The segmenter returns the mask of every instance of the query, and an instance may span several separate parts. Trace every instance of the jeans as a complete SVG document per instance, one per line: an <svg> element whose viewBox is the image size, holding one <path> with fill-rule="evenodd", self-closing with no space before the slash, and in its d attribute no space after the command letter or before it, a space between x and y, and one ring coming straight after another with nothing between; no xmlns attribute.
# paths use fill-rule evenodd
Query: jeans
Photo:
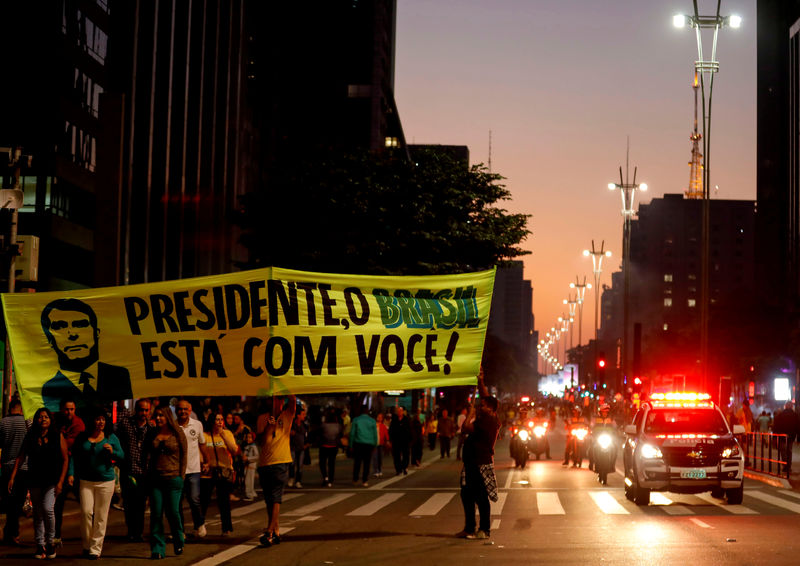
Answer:
<svg viewBox="0 0 800 566"><path fill-rule="evenodd" d="M205 515L209 506L212 492L216 489L217 498L217 503L220 513L222 532L229 532L233 531L230 501L230 495L234 488L233 484L220 476L215 478L203 478L201 481L200 499L202 512Z"/></svg>
<svg viewBox="0 0 800 566"><path fill-rule="evenodd" d="M166 543L163 519L165 514L168 521L173 539L174 549L184 548L184 533L179 506L181 496L183 489L183 479L179 476L170 478L153 478L150 482L151 486L150 507L150 545L152 554L165 555Z"/></svg>
<svg viewBox="0 0 800 566"><path fill-rule="evenodd" d="M30 486L31 499L33 510L35 541L37 545L44 546L48 544L52 545L55 533L55 515L54 511L55 501L55 486L51 485L46 487L34 486Z"/></svg>
<svg viewBox="0 0 800 566"><path fill-rule="evenodd" d="M302 473L304 454L304 449L294 450L294 448L291 452L292 456L292 462L289 468L289 478L293 478L297 482L302 482Z"/></svg>
<svg viewBox="0 0 800 566"><path fill-rule="evenodd" d="M373 473L378 474L382 474L382 470L383 452L384 447L382 445L378 445L373 452L372 457L372 467Z"/></svg>
<svg viewBox="0 0 800 566"><path fill-rule="evenodd" d="M22 510L25 500L25 495L27 491L26 471L18 470L17 474L15 478L14 486L11 493L8 492L8 483L13 468L13 464L10 466L3 466L0 478L0 497L5 507L6 520L3 535L4 540L8 542L19 536L20 532L19 527L19 519L22 514Z"/></svg>
<svg viewBox="0 0 800 566"><path fill-rule="evenodd" d="M205 523L205 513L201 506L201 474L199 473L188 473L185 475L182 501L185 499L188 503L193 521L193 528L196 530ZM187 523L183 520L183 506L181 503L181 518L184 525Z"/></svg>
<svg viewBox="0 0 800 566"><path fill-rule="evenodd" d="M254 461L253 463L248 463L245 469L245 497L249 499L254 499L258 496L255 490L256 464Z"/></svg>
<svg viewBox="0 0 800 566"><path fill-rule="evenodd" d="M323 481L327 480L327 482L333 483L334 479L335 471L336 456L338 452L338 447L329 447L321 446L319 453L319 466Z"/></svg>
<svg viewBox="0 0 800 566"><path fill-rule="evenodd" d="M402 444L394 443L392 446L393 456L395 469L397 474L402 473L407 470L409 464L410 450L409 444Z"/></svg>
<svg viewBox="0 0 800 566"><path fill-rule="evenodd" d="M59 539L61 536L63 517L63 511L66 500L69 494L74 493L78 498L78 490L79 482L76 478L73 486L68 486L65 480L62 491L56 498L54 510L55 516L55 538Z"/></svg>
<svg viewBox="0 0 800 566"><path fill-rule="evenodd" d="M141 475L134 475L126 474L121 477L121 486L124 505L124 512L127 529L127 536L134 538L141 538L144 531L144 521L146 504L149 493L149 489L145 477Z"/></svg>
<svg viewBox="0 0 800 566"><path fill-rule="evenodd" d="M439 438L440 442L440 454L441 458L450 457L451 438L447 436L442 436Z"/></svg>
<svg viewBox="0 0 800 566"><path fill-rule="evenodd" d="M465 465L465 471L466 475L465 484L461 489L461 498L465 516L465 525L464 530L468 532L475 532L475 507L477 506L480 519L479 528L489 534L491 525L490 518L490 504L487 492L478 465Z"/></svg>
<svg viewBox="0 0 800 566"><path fill-rule="evenodd" d="M101 556L107 524L107 520L112 498L114 494L115 480L97 482L84 480L80 480L79 490L80 494L81 520L81 533L83 548L93 555Z"/></svg>
<svg viewBox="0 0 800 566"><path fill-rule="evenodd" d="M371 457L374 446L370 444L360 443L353 443L353 450L354 463L353 468L353 481L356 482L358 480L359 470L363 464L362 482L366 483L368 479Z"/></svg>

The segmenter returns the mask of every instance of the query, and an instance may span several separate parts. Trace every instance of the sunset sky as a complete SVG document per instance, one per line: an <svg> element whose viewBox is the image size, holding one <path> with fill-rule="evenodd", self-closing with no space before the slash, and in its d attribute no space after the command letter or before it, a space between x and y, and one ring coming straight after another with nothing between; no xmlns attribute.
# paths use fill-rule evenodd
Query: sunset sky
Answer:
<svg viewBox="0 0 800 566"><path fill-rule="evenodd" d="M630 136L630 166L638 166L637 182L646 182L650 189L636 203L687 189L694 104L692 84L697 48L694 30L673 28L672 15L693 12L691 0L398 0L395 93L407 143L468 145L472 163L489 162L489 130L492 134L491 170L504 176L512 197L505 209L532 215L529 226L533 233L522 246L532 254L524 257L525 276L532 281L536 330L548 330L566 308L562 303L577 275L592 282L591 259L582 257L582 251L602 241L613 252L600 283L610 284L610 273L619 269L622 247L621 196L606 185L619 180L619 165L625 166L626 140ZM717 58L721 67L714 80L710 166L713 199L756 199L756 13L754 0L722 0L722 15L738 14L744 19L741 29L724 28L719 35ZM583 343L592 337L594 295L589 290L583 323ZM714 15L717 6L714 0L699 0L700 15ZM703 41L705 59L710 58L711 35Z"/></svg>

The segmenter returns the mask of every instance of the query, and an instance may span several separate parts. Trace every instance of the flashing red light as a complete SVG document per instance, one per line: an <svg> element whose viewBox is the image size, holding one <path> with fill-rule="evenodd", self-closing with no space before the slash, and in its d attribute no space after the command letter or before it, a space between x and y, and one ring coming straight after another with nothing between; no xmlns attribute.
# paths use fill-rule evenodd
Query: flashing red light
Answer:
<svg viewBox="0 0 800 566"><path fill-rule="evenodd" d="M600 368L604 368L606 364L605 360L602 359L598 361L598 365Z"/></svg>
<svg viewBox="0 0 800 566"><path fill-rule="evenodd" d="M531 400L530 399L528 396L525 396L521 397L521 402L526 403L527 403Z"/></svg>
<svg viewBox="0 0 800 566"><path fill-rule="evenodd" d="M639 385L643 384L642 383L642 381L639 377L635 377L634 380L634 384Z"/></svg>

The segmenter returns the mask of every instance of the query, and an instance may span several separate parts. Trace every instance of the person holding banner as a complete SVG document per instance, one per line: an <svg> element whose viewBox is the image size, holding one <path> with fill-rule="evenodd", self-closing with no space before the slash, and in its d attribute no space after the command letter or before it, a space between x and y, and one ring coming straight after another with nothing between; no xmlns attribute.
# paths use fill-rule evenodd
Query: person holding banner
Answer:
<svg viewBox="0 0 800 566"><path fill-rule="evenodd" d="M133 398L129 371L125 368L104 363L99 361L99 329L96 315L89 305L79 299L56 299L45 306L41 314L41 325L47 339L57 356L59 368L54 377L44 383L41 393L44 405L53 412L57 412L63 399L73 400L81 407L105 401L114 401Z"/></svg>
<svg viewBox="0 0 800 566"><path fill-rule="evenodd" d="M184 548L184 533L180 510L180 503L187 462L187 443L185 435L173 418L171 408L161 405L154 410L156 426L145 441L144 446L150 489L150 537L151 559L161 559L165 557L166 541L164 532L163 517L165 513L170 526L175 554L182 555Z"/></svg>
<svg viewBox="0 0 800 566"><path fill-rule="evenodd" d="M290 447L291 426L295 416L297 402L295 395L290 395L287 402L276 418L278 398L273 398L273 406L260 415L257 422L257 435L259 447L259 466L257 470L267 509L268 519L267 527L259 540L266 547L282 542L279 532L279 514L284 488L288 480L289 465L293 462Z"/></svg>

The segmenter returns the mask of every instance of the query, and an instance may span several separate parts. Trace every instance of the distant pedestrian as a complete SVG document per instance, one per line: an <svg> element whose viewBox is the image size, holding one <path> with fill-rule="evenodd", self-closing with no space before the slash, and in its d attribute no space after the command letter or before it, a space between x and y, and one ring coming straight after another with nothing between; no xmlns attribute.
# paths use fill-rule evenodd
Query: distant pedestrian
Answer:
<svg viewBox="0 0 800 566"><path fill-rule="evenodd" d="M55 531L55 499L62 491L68 467L68 456L66 442L54 422L52 413L46 408L40 408L35 412L32 424L26 435L8 482L9 491L13 490L16 476L26 458L28 464L27 485L30 490L34 519L34 527L36 547L35 559L56 558L56 550L54 545Z"/></svg>
<svg viewBox="0 0 800 566"><path fill-rule="evenodd" d="M246 444L244 450L245 472L245 501L253 501L257 496L255 488L255 479L257 471L259 455L259 449L255 442L255 434L251 431L246 434Z"/></svg>
<svg viewBox="0 0 800 566"><path fill-rule="evenodd" d="M8 415L0 420L0 502L5 509L6 519L3 534L3 541L4 545L20 546L19 531L19 519L21 515L27 491L27 461L23 461L17 471L15 484L12 490L8 485L18 457L21 451L28 428L24 418L20 400L16 398L10 401Z"/></svg>
<svg viewBox="0 0 800 566"><path fill-rule="evenodd" d="M291 487L302 488L302 477L305 451L308 447L308 428L306 422L306 410L302 407L297 413L293 421L290 436L290 446L292 458L292 462L289 468L289 476L288 485Z"/></svg>
<svg viewBox="0 0 800 566"><path fill-rule="evenodd" d="M214 423L204 435L206 442L203 447L204 457L204 464L201 485L201 502L202 512L205 517L211 498L212 492L216 490L216 498L220 513L222 534L223 537L229 536L233 530L231 514L231 493L235 486L234 459L239 455L239 448L231 431L225 427L225 417L219 412L214 419Z"/></svg>
<svg viewBox="0 0 800 566"><path fill-rule="evenodd" d="M328 407L325 413L320 432L321 437L319 455L319 465L323 487L331 487L335 479L335 469L336 459L343 433L343 427L339 420L333 407Z"/></svg>
<svg viewBox="0 0 800 566"><path fill-rule="evenodd" d="M410 451L412 435L410 418L405 413L403 407L397 406L389 428L389 435L391 444L395 470L397 475L402 474L406 476L410 458Z"/></svg>
<svg viewBox="0 0 800 566"><path fill-rule="evenodd" d="M376 425L378 440L378 444L373 452L372 463L373 476L378 478L382 477L382 466L384 451L389 447L389 439L388 428L384 422L384 417L383 413L379 412L376 417Z"/></svg>
<svg viewBox="0 0 800 566"><path fill-rule="evenodd" d="M291 394L280 411L276 405L281 401L277 398L273 399L273 406L260 415L257 422L257 441L259 445L259 461L258 474L267 510L267 526L259 540L263 547L281 543L279 524L279 516L284 488L288 480L288 468L292 461L290 446L290 438L291 428L295 415L297 399Z"/></svg>
<svg viewBox="0 0 800 566"><path fill-rule="evenodd" d="M447 409L442 409L441 416L439 419L438 430L438 434L440 446L440 458L450 458L450 453L451 441L455 433L455 424L453 420L449 415Z"/></svg>
<svg viewBox="0 0 800 566"><path fill-rule="evenodd" d="M85 424L82 418L76 417L76 405L74 401L65 399L60 402L60 410L58 414L54 415L56 425L64 437L67 444L68 456L71 457L73 445L76 439L85 429ZM68 483L56 499L54 511L55 515L55 534L54 543L57 547L62 545L61 535L64 505L69 494L73 493L78 497L78 483L72 485Z"/></svg>
<svg viewBox="0 0 800 566"><path fill-rule="evenodd" d="M205 458L202 448L206 443L202 422L190 416L193 414L191 403L184 398L176 402L177 423L185 435L187 443L187 464L181 501L186 500L189 506L193 525L192 536L202 539L208 533L205 525L205 512L201 504L201 476ZM183 519L183 507L181 503L181 519L185 527L186 523Z"/></svg>
<svg viewBox="0 0 800 566"><path fill-rule="evenodd" d="M116 434L126 456L120 467L121 474L120 481L124 505L124 513L127 530L127 537L129 542L143 542L143 537L145 510L147 500L149 496L149 490L147 484L147 465L145 461L144 450L145 438L155 429L155 425L150 422L151 404L149 399L141 398L135 404L134 414L124 416L118 420L116 427Z"/></svg>
<svg viewBox="0 0 800 566"><path fill-rule="evenodd" d="M360 407L361 414L352 420L351 426L350 439L354 461L352 478L354 484L359 484L359 470L363 467L361 482L364 488L368 486L369 469L373 452L378 441L377 426L376 422L368 413L365 407Z"/></svg>
<svg viewBox="0 0 800 566"><path fill-rule="evenodd" d="M115 464L123 460L125 455L115 434L107 432L107 416L102 410L94 410L88 415L91 425L90 430L82 432L74 442L68 475L68 484L79 486L81 511L80 518L81 535L84 557L93 560L100 559L106 532L108 515L114 493L116 479Z"/></svg>
<svg viewBox="0 0 800 566"><path fill-rule="evenodd" d="M438 433L438 421L437 416L435 411L430 414L426 420L425 425L425 432L427 436L429 448L431 450L435 450L436 446L436 442Z"/></svg>
<svg viewBox="0 0 800 566"><path fill-rule="evenodd" d="M777 435L786 435L784 442L779 441L779 447L782 447L781 456L785 464L782 471L788 475L792 470L792 447L800 429L800 421L797 414L794 410L794 405L792 401L787 401L784 406L783 410L775 416L773 428L773 433Z"/></svg>
<svg viewBox="0 0 800 566"><path fill-rule="evenodd" d="M479 386L481 394L480 407L477 412L473 406L462 428L467 434L463 451L463 468L461 472L461 498L465 516L465 527L456 536L460 538L477 539L489 539L491 526L490 501L498 501L496 478L493 464L494 446L498 436L500 425L497 415L498 404L496 398L489 396L480 373L479 378ZM476 532L475 509L477 505L479 515L479 527Z"/></svg>
<svg viewBox="0 0 800 566"><path fill-rule="evenodd" d="M147 463L147 480L150 487L150 538L151 560L164 558L166 550L166 540L163 522L164 514L169 523L175 555L183 554L185 540L183 526L180 514L180 501L183 491L183 485L187 461L187 443L185 434L173 418L169 406L158 406L154 413L156 428L150 431L144 443L145 458Z"/></svg>
<svg viewBox="0 0 800 566"><path fill-rule="evenodd" d="M410 419L411 433L411 449L410 447L411 464L418 468L421 464L424 441L424 426L420 419L420 415L417 411Z"/></svg>

